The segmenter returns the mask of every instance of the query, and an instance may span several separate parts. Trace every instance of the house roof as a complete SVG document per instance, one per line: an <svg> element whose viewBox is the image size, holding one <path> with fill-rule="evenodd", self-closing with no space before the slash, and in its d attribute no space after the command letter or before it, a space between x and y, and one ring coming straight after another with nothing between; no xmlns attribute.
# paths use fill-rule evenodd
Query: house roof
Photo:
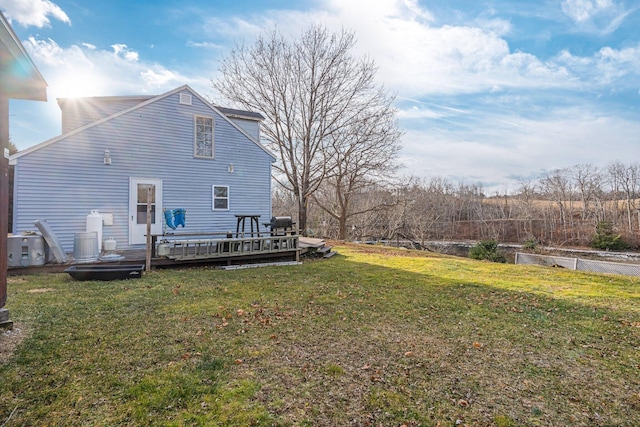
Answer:
<svg viewBox="0 0 640 427"><path fill-rule="evenodd" d="M47 84L3 14L0 11L0 86L8 98L19 99L46 101L47 97L46 90Z"/></svg>
<svg viewBox="0 0 640 427"><path fill-rule="evenodd" d="M189 91L194 96L201 100L204 104L209 106L213 111L217 112L220 116L244 135L266 153L274 160L276 159L275 155L229 118L222 110L230 110L228 109L222 109L214 106L195 91L189 85L184 85L158 96L151 97L133 106L120 111L116 113L75 129L23 150L15 154L10 157L10 163L15 164L19 158L30 153L38 150L70 136L81 132L85 130L116 118L130 112L144 107L174 94L184 91ZM148 98L145 96L134 96L130 97L115 97L122 99L143 99ZM242 110L233 110L237 112Z"/></svg>
<svg viewBox="0 0 640 427"><path fill-rule="evenodd" d="M229 117L234 117L245 119L261 121L265 119L263 115L257 112L254 112L242 110L216 106L217 109L224 114Z"/></svg>
<svg viewBox="0 0 640 427"><path fill-rule="evenodd" d="M133 101L143 102L153 98L157 97L157 95L141 95L137 96L106 96L86 97L76 98L78 97L64 98L56 98L58 105L62 108L65 103L74 101L79 100L106 102L110 101L115 102L128 100Z"/></svg>
<svg viewBox="0 0 640 427"><path fill-rule="evenodd" d="M79 99L88 101L109 102L132 101L144 102L145 101L157 97L157 95L137 95L133 96L102 96L94 97L72 98L57 98L58 105L62 108L64 104L70 101L72 102ZM261 121L265 119L263 115L257 112L228 108L214 105L215 108L226 116L232 118L237 118L257 121Z"/></svg>

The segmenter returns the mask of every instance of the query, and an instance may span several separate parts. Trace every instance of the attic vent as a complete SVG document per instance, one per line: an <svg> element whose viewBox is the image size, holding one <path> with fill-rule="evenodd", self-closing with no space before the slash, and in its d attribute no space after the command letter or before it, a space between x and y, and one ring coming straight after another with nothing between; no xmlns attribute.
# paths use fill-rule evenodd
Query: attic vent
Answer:
<svg viewBox="0 0 640 427"><path fill-rule="evenodd" d="M179 103L181 104L188 105L192 105L192 94L180 93L180 98Z"/></svg>

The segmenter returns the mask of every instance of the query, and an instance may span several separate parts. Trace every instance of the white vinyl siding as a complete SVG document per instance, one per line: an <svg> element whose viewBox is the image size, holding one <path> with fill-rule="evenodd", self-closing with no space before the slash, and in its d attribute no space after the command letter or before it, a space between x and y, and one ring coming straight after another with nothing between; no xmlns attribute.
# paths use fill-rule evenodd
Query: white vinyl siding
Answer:
<svg viewBox="0 0 640 427"><path fill-rule="evenodd" d="M195 127L194 156L200 158L205 158L214 159L214 135L213 124L214 122L212 117L199 116L195 116Z"/></svg>

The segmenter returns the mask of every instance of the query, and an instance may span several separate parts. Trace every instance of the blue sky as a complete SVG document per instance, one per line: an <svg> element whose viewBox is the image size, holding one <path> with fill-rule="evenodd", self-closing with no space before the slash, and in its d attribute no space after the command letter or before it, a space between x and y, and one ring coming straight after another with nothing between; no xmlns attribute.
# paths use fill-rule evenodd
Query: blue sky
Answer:
<svg viewBox="0 0 640 427"><path fill-rule="evenodd" d="M401 172L427 178L434 177L483 186L488 194L516 191L522 181L534 180L554 169L589 163L603 168L614 161L639 162L640 149L640 1L597 0L347 0L286 1L282 0L201 0L100 0L89 2L74 0L0 0L0 7L48 83L49 102L10 101L11 138L20 150L60 134L60 116L56 97L160 94L186 83L214 102L218 101L209 81L217 77L218 62L235 44L250 43L266 29L276 28L293 39L313 23L321 23L331 30L352 29L358 41L353 55L367 55L378 64L378 81L397 96L400 125L404 130Z"/></svg>

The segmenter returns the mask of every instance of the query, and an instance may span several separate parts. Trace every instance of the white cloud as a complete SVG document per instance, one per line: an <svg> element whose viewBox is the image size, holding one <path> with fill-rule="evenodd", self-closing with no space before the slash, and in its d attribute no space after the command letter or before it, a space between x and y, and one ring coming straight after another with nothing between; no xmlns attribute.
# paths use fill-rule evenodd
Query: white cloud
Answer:
<svg viewBox="0 0 640 427"><path fill-rule="evenodd" d="M379 66L379 78L387 85L398 89L399 93L406 96L424 96L433 94L477 93L498 88L510 88L563 87L574 83L566 69L541 61L533 55L511 51L509 45L500 35L510 31L510 24L499 20L483 21L480 26L436 26L422 17L430 15L428 11L402 8L401 1L385 1L384 15L376 15L371 11L362 16L357 14L357 7L351 2L336 2L330 2L335 13L340 16L339 22L348 28L354 28L359 38L358 48L363 53L375 52L374 58ZM361 8L369 9L362 1L357 1Z"/></svg>
<svg viewBox="0 0 640 427"><path fill-rule="evenodd" d="M139 59L139 54L136 52L128 48L127 44L115 44L111 46L116 56L121 57L129 61L134 62Z"/></svg>
<svg viewBox="0 0 640 427"><path fill-rule="evenodd" d="M640 123L597 111L589 107L573 107L569 108L552 108L543 116L535 119L523 117L515 113L508 115L501 112L477 111L479 125L467 130L454 129L439 126L434 122L406 132L401 162L406 166L402 173L423 176L443 177L455 181L483 184L491 195L492 191L516 190L519 184L518 179L537 175L544 171L573 166L577 164L592 164L602 167L616 160L633 159L637 157L637 139L633 135L640 135Z"/></svg>
<svg viewBox="0 0 640 427"><path fill-rule="evenodd" d="M602 35L609 34L617 30L631 12L625 9L624 3L617 3L612 0L564 0L561 6L564 13L576 24L576 28L580 31Z"/></svg>
<svg viewBox="0 0 640 427"><path fill-rule="evenodd" d="M142 72L141 75L144 81L149 85L153 87L166 87L170 84L177 86L176 82L179 82L181 76L172 71L162 68L157 71L150 69Z"/></svg>
<svg viewBox="0 0 640 427"><path fill-rule="evenodd" d="M415 97L439 94L477 93L494 89L567 87L574 86L576 82L567 69L552 63L543 62L534 56L523 52L512 52L503 35L511 31L511 23L497 18L478 20L475 25L457 26L435 26L433 14L414 0L352 0L347 2L339 0L324 0L323 10L311 10L306 12L287 10L273 10L253 16L233 17L216 17L207 19L203 28L210 37L222 37L237 43L248 43L266 29L276 28L287 37L295 38L312 23L324 24L332 31L339 31L343 28L353 30L357 38L356 54L372 56L379 68L377 76L381 82L397 91L400 96ZM240 41L237 34L242 34L245 39Z"/></svg>
<svg viewBox="0 0 640 427"><path fill-rule="evenodd" d="M611 0L564 0L561 6L564 13L576 22L583 22L592 18L593 16L611 9L614 5Z"/></svg>
<svg viewBox="0 0 640 427"><path fill-rule="evenodd" d="M25 27L30 26L35 26L39 28L50 26L49 16L68 24L71 24L70 19L62 9L54 3L49 0L0 0L0 8L2 8L10 21L14 20Z"/></svg>
<svg viewBox="0 0 640 427"><path fill-rule="evenodd" d="M82 43L83 46L89 49L94 50L96 49L96 46L92 44L88 43Z"/></svg>
<svg viewBox="0 0 640 427"><path fill-rule="evenodd" d="M208 42L198 42L188 41L187 44L188 47L200 48L211 49L220 49L224 46L214 43Z"/></svg>
<svg viewBox="0 0 640 427"><path fill-rule="evenodd" d="M203 91L209 88L209 80L202 77L189 77L175 70L171 70L157 63L140 59L138 53L121 44L114 44L109 51L91 47L81 47L74 44L64 49L51 39L45 40L30 37L24 44L33 59L49 84L49 98L55 101L56 97L125 95L140 94L159 94L183 84L191 84L196 90Z"/></svg>
<svg viewBox="0 0 640 427"><path fill-rule="evenodd" d="M638 85L634 82L625 83L620 81L625 77L631 75L640 75L640 42L635 46L620 49L616 49L609 47L603 47L591 57L583 57L575 56L566 50L561 52L557 57L556 61L563 64L581 76L585 84L594 87L600 87L614 83L618 83L618 88L622 88L626 84Z"/></svg>
<svg viewBox="0 0 640 427"><path fill-rule="evenodd" d="M53 66L64 64L60 54L62 50L56 42L50 39L46 40L39 40L32 36L30 36L24 44L34 58L38 58L38 65ZM77 49L73 49L74 55Z"/></svg>
<svg viewBox="0 0 640 427"><path fill-rule="evenodd" d="M502 36L510 33L512 29L512 24L508 21L501 19L492 19L479 19L474 22L478 27L495 34L499 36Z"/></svg>
<svg viewBox="0 0 640 427"><path fill-rule="evenodd" d="M426 119L443 118L447 116L447 112L441 110L430 108L421 108L415 106L405 110L400 110L398 113L398 118L402 120L402 119L411 120Z"/></svg>

